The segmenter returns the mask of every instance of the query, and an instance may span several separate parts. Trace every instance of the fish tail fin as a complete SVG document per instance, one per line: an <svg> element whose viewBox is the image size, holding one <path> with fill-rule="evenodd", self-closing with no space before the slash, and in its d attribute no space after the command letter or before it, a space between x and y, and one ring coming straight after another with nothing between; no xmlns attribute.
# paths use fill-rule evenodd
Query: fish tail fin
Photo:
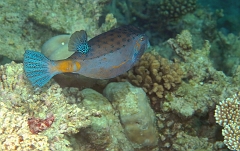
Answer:
<svg viewBox="0 0 240 151"><path fill-rule="evenodd" d="M62 73L56 70L51 70L51 67L55 66L55 62L49 59L39 52L28 50L26 50L24 56L24 60L23 62L24 66L24 70L27 77L34 87L35 86L41 87L43 86L55 75L60 73Z"/></svg>
<svg viewBox="0 0 240 151"><path fill-rule="evenodd" d="M80 52L78 53L87 54L89 52L90 48L87 42L87 33L83 30L79 31L77 31L72 34L69 41L68 46L68 50L71 51Z"/></svg>

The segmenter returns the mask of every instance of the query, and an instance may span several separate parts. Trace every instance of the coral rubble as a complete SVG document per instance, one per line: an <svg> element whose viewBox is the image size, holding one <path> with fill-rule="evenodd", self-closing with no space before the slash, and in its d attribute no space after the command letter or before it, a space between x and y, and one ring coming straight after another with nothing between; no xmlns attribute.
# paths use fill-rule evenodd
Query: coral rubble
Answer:
<svg viewBox="0 0 240 151"><path fill-rule="evenodd" d="M43 137L46 136L48 140L49 145L49 149L54 150L72 150L72 147L70 141L67 136L75 134L91 124L89 117L100 112L96 110L88 110L79 107L75 104L70 104L67 102L76 102L75 100L81 98L76 98L72 96L68 92L68 95L64 95L63 90L57 84L52 81L45 88L39 89L34 89L31 85L27 80L23 72L23 65L12 62L12 63L0 67L0 94L5 97L0 97L0 102L3 102L8 108L12 109L16 112L23 115L27 114L25 119L33 117L44 119L49 114L53 114L55 119L51 127L44 131L38 134L38 135ZM27 121L26 119L24 124L27 125ZM10 122L8 126L12 127ZM28 129L29 133L31 131Z"/></svg>
<svg viewBox="0 0 240 151"><path fill-rule="evenodd" d="M17 112L13 110L8 107L2 102L0 102L0 116L1 116L0 120L1 124L0 127L0 150L19 150L17 151L26 150L41 150L46 151L50 150L49 147L48 138L45 136L39 135L35 135L30 132L27 124L28 116L27 114L22 115L20 112Z"/></svg>

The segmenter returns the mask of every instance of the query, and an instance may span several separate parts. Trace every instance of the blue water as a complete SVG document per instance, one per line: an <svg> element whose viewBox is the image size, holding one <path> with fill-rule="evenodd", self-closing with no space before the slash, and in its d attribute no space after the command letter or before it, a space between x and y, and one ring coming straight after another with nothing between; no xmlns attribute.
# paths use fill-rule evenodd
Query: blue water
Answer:
<svg viewBox="0 0 240 151"><path fill-rule="evenodd" d="M217 21L218 22L217 27L221 30L226 30L226 33L233 33L238 35L240 31L239 24L240 26L240 1L236 0L199 0L198 3L205 7L207 6L210 10L214 12L217 9L223 9L224 16Z"/></svg>

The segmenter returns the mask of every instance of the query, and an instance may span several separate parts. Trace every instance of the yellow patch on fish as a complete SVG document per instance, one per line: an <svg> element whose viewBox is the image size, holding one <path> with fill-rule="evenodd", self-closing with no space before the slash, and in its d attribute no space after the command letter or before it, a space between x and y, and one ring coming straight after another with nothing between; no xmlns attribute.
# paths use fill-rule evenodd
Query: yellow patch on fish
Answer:
<svg viewBox="0 0 240 151"><path fill-rule="evenodd" d="M80 70L81 66L79 62L77 62L69 60L64 60L66 61L58 61L57 64L54 69L62 72L75 72Z"/></svg>

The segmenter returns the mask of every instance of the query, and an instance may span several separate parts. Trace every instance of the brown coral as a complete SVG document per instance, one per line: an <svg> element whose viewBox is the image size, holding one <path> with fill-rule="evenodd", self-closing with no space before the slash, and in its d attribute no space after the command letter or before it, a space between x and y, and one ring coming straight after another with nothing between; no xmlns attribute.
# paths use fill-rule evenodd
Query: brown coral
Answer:
<svg viewBox="0 0 240 151"><path fill-rule="evenodd" d="M161 3L161 7L160 7L161 9L160 14L161 14L166 17L169 18L176 18L188 13L189 12L191 12L195 10L196 6L196 0L174 0L170 1L166 0L163 0Z"/></svg>
<svg viewBox="0 0 240 151"><path fill-rule="evenodd" d="M163 99L166 94L171 91L176 90L177 86L181 83L181 78L182 80L183 73L178 64L176 63L171 63L166 59L161 57L160 55L151 53L145 53L140 60L138 64L129 71L126 73L118 77L117 78L118 81L128 81L134 85L137 86L142 87L143 89L151 99L151 104L153 108L157 111L161 110L160 109L160 100Z"/></svg>

